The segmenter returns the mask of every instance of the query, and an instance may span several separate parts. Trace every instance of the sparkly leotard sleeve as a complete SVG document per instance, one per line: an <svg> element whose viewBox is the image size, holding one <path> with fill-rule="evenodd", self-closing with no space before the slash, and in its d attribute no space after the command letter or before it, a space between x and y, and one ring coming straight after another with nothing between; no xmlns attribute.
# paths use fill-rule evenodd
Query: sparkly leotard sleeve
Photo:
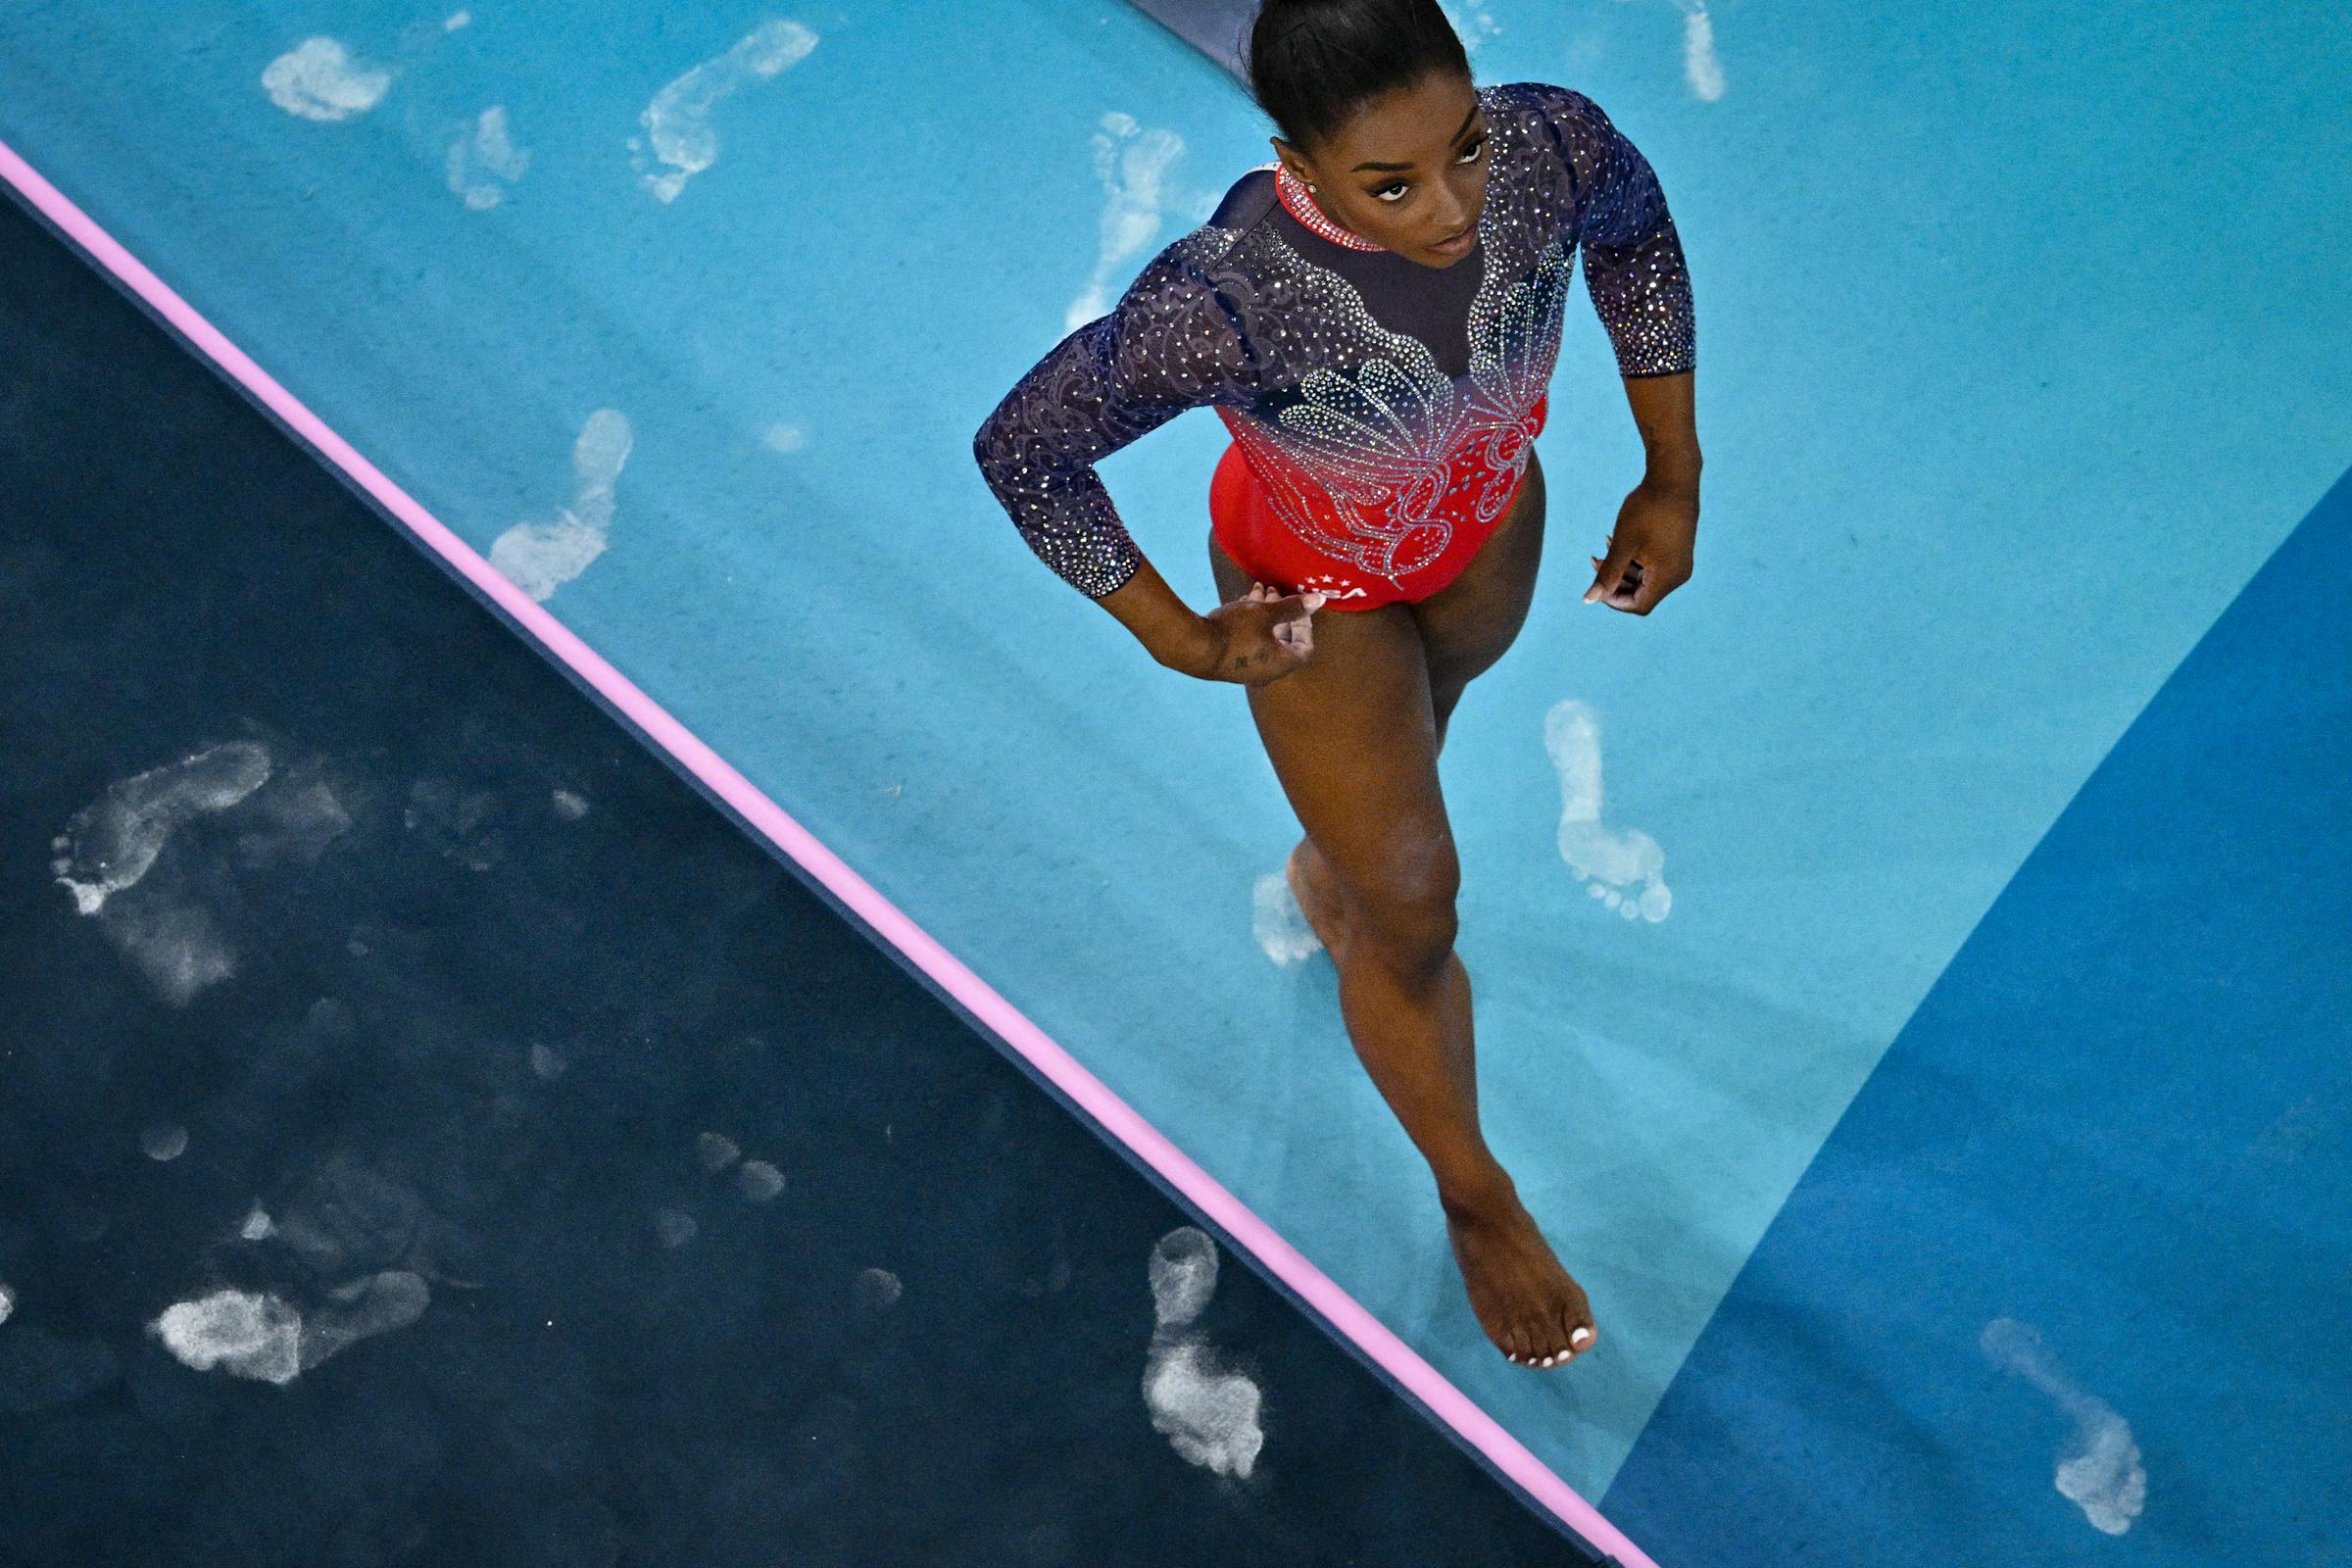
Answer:
<svg viewBox="0 0 2352 1568"><path fill-rule="evenodd" d="M1093 465L1191 407L1214 406L1282 520L1326 555L1392 578L1436 556L1457 520L1498 515L1524 470L1557 351L1574 256L1582 248L1591 297L1623 377L1673 375L1694 368L1694 319L1683 250L1651 166L1590 98L1567 88L1526 81L1481 88L1492 164L1473 251L1448 269L1409 261L1335 226L1276 165L1253 170L1233 186L1207 222L1159 251L1108 314L1071 332L1019 380L982 423L972 447L984 478L1034 554L1073 586L1098 599L1126 584L1141 559Z"/></svg>

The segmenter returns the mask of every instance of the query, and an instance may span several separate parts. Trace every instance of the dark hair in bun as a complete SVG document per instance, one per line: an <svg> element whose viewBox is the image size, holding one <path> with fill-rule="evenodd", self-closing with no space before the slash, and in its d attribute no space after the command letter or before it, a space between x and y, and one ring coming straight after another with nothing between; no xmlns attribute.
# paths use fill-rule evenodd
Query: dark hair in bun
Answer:
<svg viewBox="0 0 2352 1568"><path fill-rule="evenodd" d="M1255 101L1289 142L1310 154L1369 101L1444 71L1471 78L1465 49L1436 0L1264 0L1251 26L1247 54L1250 84Z"/></svg>

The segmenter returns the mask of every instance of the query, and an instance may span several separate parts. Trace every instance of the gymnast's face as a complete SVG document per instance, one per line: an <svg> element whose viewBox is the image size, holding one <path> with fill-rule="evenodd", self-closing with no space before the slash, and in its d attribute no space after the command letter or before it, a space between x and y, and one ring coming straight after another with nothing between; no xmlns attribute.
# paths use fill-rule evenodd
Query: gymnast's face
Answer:
<svg viewBox="0 0 2352 1568"><path fill-rule="evenodd" d="M1370 101L1311 155L1276 136L1272 147L1294 175L1316 186L1313 198L1327 217L1353 233L1427 267L1445 269L1465 258L1477 244L1475 225L1483 210L1489 164L1486 124L1473 84L1464 76L1442 72ZM1458 249L1440 243L1468 230Z"/></svg>

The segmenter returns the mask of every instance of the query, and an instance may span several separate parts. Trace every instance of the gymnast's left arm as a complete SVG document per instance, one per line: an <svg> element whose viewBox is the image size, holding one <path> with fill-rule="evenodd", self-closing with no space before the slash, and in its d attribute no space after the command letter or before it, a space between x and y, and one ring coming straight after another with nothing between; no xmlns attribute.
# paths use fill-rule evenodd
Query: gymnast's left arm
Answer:
<svg viewBox="0 0 2352 1568"><path fill-rule="evenodd" d="M1644 477L1626 498L1584 601L1644 615L1692 574L1701 464L1694 415L1695 334L1691 291L1682 247L1662 189L1647 160L1590 98L1565 92L1556 122L1577 171L1578 225L1589 292L1610 341L1646 457Z"/></svg>
<svg viewBox="0 0 2352 1568"><path fill-rule="evenodd" d="M1584 599L1642 615L1692 575L1702 462L1694 422L1693 369L1674 374L1625 378L1623 383L1647 457L1644 476L1624 501L1604 557L1592 557L1596 574Z"/></svg>

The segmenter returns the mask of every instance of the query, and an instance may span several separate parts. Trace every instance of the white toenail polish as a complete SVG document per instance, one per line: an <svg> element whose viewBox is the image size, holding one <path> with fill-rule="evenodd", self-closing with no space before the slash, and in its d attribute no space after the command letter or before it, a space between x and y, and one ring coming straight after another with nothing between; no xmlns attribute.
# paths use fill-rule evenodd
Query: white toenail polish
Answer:
<svg viewBox="0 0 2352 1568"><path fill-rule="evenodd" d="M1579 1344L1583 1341L1592 1338L1592 1331L1588 1328L1581 1327L1571 1333L1571 1346Z"/></svg>

